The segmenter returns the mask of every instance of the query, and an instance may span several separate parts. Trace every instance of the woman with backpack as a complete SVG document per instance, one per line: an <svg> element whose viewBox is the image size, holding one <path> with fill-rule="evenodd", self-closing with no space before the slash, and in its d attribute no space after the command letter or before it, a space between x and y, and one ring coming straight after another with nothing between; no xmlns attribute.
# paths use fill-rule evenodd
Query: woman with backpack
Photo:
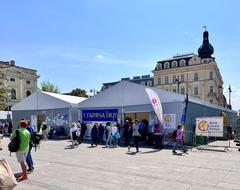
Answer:
<svg viewBox="0 0 240 190"><path fill-rule="evenodd" d="M174 147L172 152L175 154L177 153L176 151L176 147L180 147L182 149L183 153L187 152L185 148L184 149L183 140L183 126L182 124L178 124L178 129L174 131L172 135L174 139L174 136L176 140L175 141Z"/></svg>
<svg viewBox="0 0 240 190"><path fill-rule="evenodd" d="M21 174L20 172L17 178L17 181L27 180L28 178L27 173L27 169L26 160L29 148L29 144L30 142L31 136L28 130L26 129L27 125L28 125L26 120L21 120L19 124L20 127L21 128L14 131L13 134L10 139L11 141L11 142L17 139L18 143L18 146L16 152L17 161L20 163L22 170Z"/></svg>

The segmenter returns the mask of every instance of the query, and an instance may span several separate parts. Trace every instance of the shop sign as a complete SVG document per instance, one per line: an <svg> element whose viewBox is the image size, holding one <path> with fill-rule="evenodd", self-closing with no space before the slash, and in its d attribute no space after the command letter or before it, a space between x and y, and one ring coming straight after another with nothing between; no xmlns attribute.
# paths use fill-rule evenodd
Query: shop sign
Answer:
<svg viewBox="0 0 240 190"><path fill-rule="evenodd" d="M196 118L196 135L209 136L219 137L223 137L223 117L203 117L201 118Z"/></svg>
<svg viewBox="0 0 240 190"><path fill-rule="evenodd" d="M118 109L105 109L103 110L82 110L82 120L85 121L117 121L118 115Z"/></svg>

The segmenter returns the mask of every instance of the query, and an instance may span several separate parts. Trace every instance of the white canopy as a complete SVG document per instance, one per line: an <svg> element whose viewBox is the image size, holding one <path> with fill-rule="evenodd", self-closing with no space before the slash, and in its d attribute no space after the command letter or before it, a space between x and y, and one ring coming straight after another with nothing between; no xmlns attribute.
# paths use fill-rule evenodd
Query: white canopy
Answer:
<svg viewBox="0 0 240 190"><path fill-rule="evenodd" d="M86 98L59 94L47 92L40 91L36 91L36 92L22 100L22 101L18 103L12 107L12 111L21 110L38 110L53 109L62 108L77 107L78 103L82 102L84 100L88 98Z"/></svg>
<svg viewBox="0 0 240 190"><path fill-rule="evenodd" d="M151 105L150 100L145 90L146 88L150 88L157 93L162 104L167 103L177 103L184 102L186 96L168 91L156 88L150 87L126 81L121 81L113 86L84 101L79 103L78 106L81 108L98 108L117 107L140 106ZM190 102L221 110L231 112L235 111L222 107L218 106L202 100L191 97L189 97L189 102Z"/></svg>
<svg viewBox="0 0 240 190"><path fill-rule="evenodd" d="M105 90L94 96L80 103L79 102L79 107L84 108L108 107L119 107L124 106L143 105L150 104L150 100L145 90L146 86L141 85L134 83L126 81L121 81L115 85L110 88ZM183 102L185 97L186 96L182 95L162 90L155 88L150 88L152 89L157 93L162 103L173 102Z"/></svg>

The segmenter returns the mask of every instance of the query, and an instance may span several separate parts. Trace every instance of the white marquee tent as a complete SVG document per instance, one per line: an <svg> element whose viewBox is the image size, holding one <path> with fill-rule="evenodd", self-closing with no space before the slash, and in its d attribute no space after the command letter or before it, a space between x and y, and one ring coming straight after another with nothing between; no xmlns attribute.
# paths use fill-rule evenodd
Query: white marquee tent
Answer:
<svg viewBox="0 0 240 190"><path fill-rule="evenodd" d="M121 121L124 122L124 114L127 113L148 112L151 116L153 113L153 109L149 98L145 90L147 87L145 86L125 81L121 81L115 85L80 103L79 104L79 109L82 110L114 109L118 109L118 112L121 117ZM229 125L236 127L236 112L232 110L215 105L195 98L189 97L188 110L187 108L186 130L190 131L194 131L195 119L196 117L215 116L219 116L224 111L229 118ZM176 123L180 123L184 106L185 108L185 96L183 95L167 91L155 88L148 87L155 91L158 95L163 107L163 114L176 114Z"/></svg>
<svg viewBox="0 0 240 190"><path fill-rule="evenodd" d="M13 125L15 127L17 126L18 122L21 118L26 118L31 120L36 126L36 117L38 124L43 121L47 123L52 126L62 126L67 127L71 122L75 122L79 119L79 115L78 104L86 99L86 98L67 95L58 94L54 93L40 91L36 91L36 92L22 100L22 101L12 107L12 111Z"/></svg>

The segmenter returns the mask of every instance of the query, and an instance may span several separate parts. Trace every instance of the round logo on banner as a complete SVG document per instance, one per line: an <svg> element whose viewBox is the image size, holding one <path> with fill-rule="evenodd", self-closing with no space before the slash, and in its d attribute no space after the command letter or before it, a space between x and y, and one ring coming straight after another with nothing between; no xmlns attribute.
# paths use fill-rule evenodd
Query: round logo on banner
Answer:
<svg viewBox="0 0 240 190"><path fill-rule="evenodd" d="M164 119L166 122L170 122L171 120L171 116L170 115L166 115L165 114Z"/></svg>

